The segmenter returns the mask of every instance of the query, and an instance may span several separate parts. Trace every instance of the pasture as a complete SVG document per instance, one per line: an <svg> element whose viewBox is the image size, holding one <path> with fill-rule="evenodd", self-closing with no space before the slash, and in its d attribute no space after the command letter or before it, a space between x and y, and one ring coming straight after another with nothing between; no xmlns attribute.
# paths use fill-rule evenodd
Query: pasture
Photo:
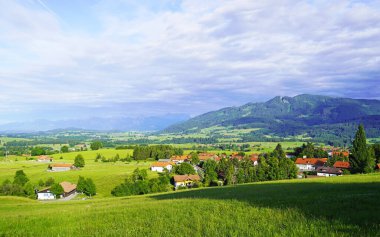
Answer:
<svg viewBox="0 0 380 237"><path fill-rule="evenodd" d="M380 207L378 203L380 196L380 173L375 174L346 176L341 177L268 182L221 187L207 188L122 198L107 198L62 202L58 201L48 202L40 202L28 199L15 197L0 197L0 236L377 236L380 231Z"/></svg>
<svg viewBox="0 0 380 237"><path fill-rule="evenodd" d="M38 184L38 181L42 179L44 181L51 177L57 182L66 181L77 183L78 177L82 176L86 178L92 178L97 188L97 194L94 198L107 197L111 196L111 190L117 185L123 182L127 174L131 174L135 168L149 169L151 162L140 161L124 162L119 161L114 163L112 162L95 162L96 155L100 154L108 158L112 158L118 153L121 159L132 154L132 150L101 149L97 151L86 151L65 153L52 155L53 159L54 159L52 163L73 163L75 158L78 154L82 154L85 160L85 167L78 170L74 170L62 172L51 172L47 171L47 168L50 163L43 163L32 160L28 160L24 157L9 157L7 161L0 161L0 180L1 184L6 178L12 180L16 171L22 169L33 184ZM148 172L149 177L157 177L156 173L149 171Z"/></svg>

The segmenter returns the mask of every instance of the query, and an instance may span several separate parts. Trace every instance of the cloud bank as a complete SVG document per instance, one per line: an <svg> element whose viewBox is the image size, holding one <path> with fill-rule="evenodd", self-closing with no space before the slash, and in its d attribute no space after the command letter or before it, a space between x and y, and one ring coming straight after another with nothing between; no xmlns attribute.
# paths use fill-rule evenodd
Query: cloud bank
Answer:
<svg viewBox="0 0 380 237"><path fill-rule="evenodd" d="M276 1L202 1L198 0L180 1L69 1L30 0L26 1L0 1L0 80L1 90L0 121L21 121L27 119L42 118L57 119L96 116L148 116L169 113L185 113L194 115L227 106L238 105L251 101L263 101L277 95L293 95L305 93L361 98L380 99L380 5L378 1L298 1L294 0Z"/></svg>

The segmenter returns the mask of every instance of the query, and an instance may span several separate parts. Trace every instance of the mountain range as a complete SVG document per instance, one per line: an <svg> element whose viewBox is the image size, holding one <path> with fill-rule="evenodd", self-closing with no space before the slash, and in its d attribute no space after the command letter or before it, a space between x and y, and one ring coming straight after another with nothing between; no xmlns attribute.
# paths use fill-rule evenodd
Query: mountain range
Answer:
<svg viewBox="0 0 380 237"><path fill-rule="evenodd" d="M214 126L235 128L257 128L257 130L245 135L242 139L246 141L251 140L268 140L280 137L285 138L290 136L294 137L299 136L311 138L325 142L328 141L351 139L359 123L364 124L368 137L380 137L380 100L342 98L337 98L325 96L303 94L294 97L278 96L264 103L249 103L239 107L229 107L206 113L183 122L175 124L161 131L161 133L192 134Z"/></svg>

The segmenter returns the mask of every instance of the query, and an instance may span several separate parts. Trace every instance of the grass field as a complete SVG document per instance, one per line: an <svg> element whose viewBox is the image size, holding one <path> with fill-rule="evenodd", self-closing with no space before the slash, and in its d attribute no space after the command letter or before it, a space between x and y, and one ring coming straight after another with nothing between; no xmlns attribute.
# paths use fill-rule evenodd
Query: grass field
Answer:
<svg viewBox="0 0 380 237"><path fill-rule="evenodd" d="M59 201L51 202L40 202L22 198L10 197L0 197L0 236L379 236L380 230L380 173L376 174L348 176L343 177L267 182L226 187L208 188L151 195L122 198L108 198L63 202Z"/></svg>
<svg viewBox="0 0 380 237"><path fill-rule="evenodd" d="M103 149L98 151L87 151L58 154L52 155L54 159L53 163L73 163L75 158L78 154L82 154L85 160L86 165L83 169L61 172L48 172L47 167L49 163L42 163L31 160L26 162L25 157L14 157L10 157L8 162L0 162L0 184L6 179L12 180L16 171L22 169L33 184L37 184L40 179L45 181L50 177L54 178L56 182L67 181L77 183L78 177L82 176L86 178L92 178L97 188L97 194L96 198L111 196L111 190L117 185L123 182L127 174L132 173L134 169L138 168L149 169L151 162L137 162L133 161L129 163L121 162L110 162L104 163L100 161L95 163L95 158L98 153L108 158L112 158L117 154L119 154L120 158L124 158L127 154L132 154L132 150ZM148 171L148 175L151 177L155 177L158 175L154 172ZM61 156L64 159L60 159ZM17 158L18 161L14 161Z"/></svg>

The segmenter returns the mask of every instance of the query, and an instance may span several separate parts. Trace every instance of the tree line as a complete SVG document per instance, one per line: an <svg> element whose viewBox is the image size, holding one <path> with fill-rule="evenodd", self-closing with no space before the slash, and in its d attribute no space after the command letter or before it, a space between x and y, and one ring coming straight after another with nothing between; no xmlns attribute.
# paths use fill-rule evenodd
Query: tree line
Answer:
<svg viewBox="0 0 380 237"><path fill-rule="evenodd" d="M133 159L136 160L145 160L149 158L156 159L154 160L163 159L169 159L171 156L176 155L182 155L184 150L180 148L176 148L170 145L154 145L152 146L136 146L133 151Z"/></svg>

